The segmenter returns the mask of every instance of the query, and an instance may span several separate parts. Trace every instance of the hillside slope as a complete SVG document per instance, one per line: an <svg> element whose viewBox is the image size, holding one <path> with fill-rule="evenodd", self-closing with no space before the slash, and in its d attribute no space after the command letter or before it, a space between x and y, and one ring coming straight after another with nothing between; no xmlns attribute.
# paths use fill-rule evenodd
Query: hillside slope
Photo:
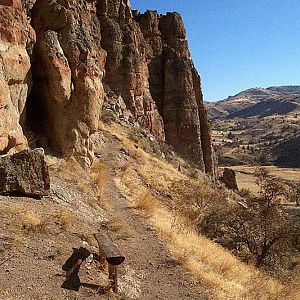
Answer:
<svg viewBox="0 0 300 300"><path fill-rule="evenodd" d="M291 114L300 112L300 86L277 86L279 87L259 88L252 88L241 92L234 96L231 96L223 100L215 102L206 102L210 119L226 118L230 119L237 118L260 117Z"/></svg>
<svg viewBox="0 0 300 300"><path fill-rule="evenodd" d="M116 125L103 125L103 129L93 137L96 143L97 161L90 172L83 171L75 161L66 161L48 157L51 172L52 188L50 196L39 201L30 198L8 197L0 196L0 216L2 225L0 235L2 241L0 278L1 282L0 299L18 299L155 299L167 300L176 299L265 299L294 299L284 294L286 287L253 267L245 265L222 247L195 232L193 228L184 223L172 208L175 195L172 186L179 186L187 180L193 182L204 181L209 189L209 180L199 171L197 180L189 177L188 167L180 158L174 157L172 164L147 152L129 138L131 133ZM105 272L101 272L97 261L91 260L82 265L79 274L81 283L78 292L64 286L65 275L61 268L72 252L72 248L82 246L97 252L97 246L92 234L99 230L99 223L107 223L110 232L116 243L126 256L126 261L120 268L119 286L120 294L100 292L107 283ZM176 170L179 163L183 166L181 171Z"/></svg>
<svg viewBox="0 0 300 300"><path fill-rule="evenodd" d="M213 135L215 147L218 149L220 163L226 165L251 164L274 164L283 167L300 167L300 149L299 145L300 123L300 86L278 86L280 87L261 88L249 89L227 99L217 102L208 104L208 109L214 130Z"/></svg>

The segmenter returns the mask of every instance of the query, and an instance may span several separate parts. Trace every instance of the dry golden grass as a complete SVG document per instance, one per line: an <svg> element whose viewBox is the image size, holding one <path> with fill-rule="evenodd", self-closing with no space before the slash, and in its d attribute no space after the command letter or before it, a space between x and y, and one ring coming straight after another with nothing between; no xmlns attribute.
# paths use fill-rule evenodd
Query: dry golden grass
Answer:
<svg viewBox="0 0 300 300"><path fill-rule="evenodd" d="M102 208L109 211L112 210L113 205L112 204L110 198L106 195L107 181L107 172L106 167L103 163L99 162L94 162L91 168L91 170L90 174L92 178L98 187L97 204L99 204L101 208Z"/></svg>
<svg viewBox="0 0 300 300"><path fill-rule="evenodd" d="M59 211L55 212L48 217L48 220L53 220L57 223L55 224L59 224L62 231L67 231L75 222L75 217L74 213L71 212L66 210L60 209Z"/></svg>
<svg viewBox="0 0 300 300"><path fill-rule="evenodd" d="M106 166L98 161L94 162L89 173L82 169L76 160L72 158L66 160L62 159L58 159L53 157L47 157L50 172L53 172L54 176L58 176L56 175L59 174L60 179L64 179L68 183L76 190L84 195L85 201L90 207L96 210L101 208L107 210L111 210L112 206L111 202L106 195L105 190L107 186L107 173Z"/></svg>
<svg viewBox="0 0 300 300"><path fill-rule="evenodd" d="M4 214L6 218L7 226L9 226L9 233L8 238L10 241L11 246L17 248L22 245L23 242L33 234L47 234L52 233L54 228L60 231L67 231L72 224L74 224L75 220L74 214L68 211L61 209L56 211L50 212L46 215L45 213L41 212L37 212L28 207L8 206L10 207L4 207L0 209L0 216Z"/></svg>
<svg viewBox="0 0 300 300"><path fill-rule="evenodd" d="M74 179L74 172L75 174L81 171L82 169L75 159L73 158L65 159L61 159L56 157L50 156L46 156L47 163L50 171L55 171L56 174L60 174L62 177L66 177L66 179Z"/></svg>
<svg viewBox="0 0 300 300"><path fill-rule="evenodd" d="M238 185L240 189L243 188L248 189L253 193L258 193L259 191L258 187L255 183L255 178L254 174L256 167L254 166L233 166L232 169L236 171L236 176ZM299 181L300 175L300 169L294 168L280 168L273 166L268 166L264 167L270 172L270 175L272 175L282 179L296 182Z"/></svg>
<svg viewBox="0 0 300 300"><path fill-rule="evenodd" d="M82 193L89 196L94 196L94 190L90 180L90 176L82 168L79 164L74 158L64 159L60 159L53 157L47 156L47 160L49 167L50 172L56 175L59 174L59 177L74 186ZM93 197L88 197L91 198Z"/></svg>
<svg viewBox="0 0 300 300"><path fill-rule="evenodd" d="M103 187L105 183L106 171L106 167L103 163L99 162L94 162L91 168L91 173L92 177L99 187Z"/></svg>
<svg viewBox="0 0 300 300"><path fill-rule="evenodd" d="M214 293L214 299L276 299L281 299L284 288L280 283L264 274L256 269L241 262L223 248L210 240L196 233L192 228L188 228L185 220L160 203L156 198L152 203L150 221L167 242L168 247L175 259L181 263L190 273L198 279L200 283L209 288ZM139 178L138 174L133 170L127 170L119 182L119 187L128 197L131 202L136 203L140 197L140 190L145 188Z"/></svg>
<svg viewBox="0 0 300 300"><path fill-rule="evenodd" d="M46 231L46 225L47 227L46 220L36 213L31 211L21 211L19 215L20 218L18 219L23 230L28 233L38 233L36 232L42 233Z"/></svg>
<svg viewBox="0 0 300 300"><path fill-rule="evenodd" d="M297 290L286 287L277 281L261 271L240 261L228 251L222 247L196 232L192 227L187 226L186 219L180 216L162 203L151 193L151 189L168 192L173 182L189 179L166 162L153 157L139 149L135 149L140 159L136 165L128 166L124 169L120 171L116 180L116 184L129 201L131 207L135 207L152 213L147 215L149 221L158 231L165 240L173 257L185 267L201 284L209 289L213 295L211 299L218 299L223 300L232 299L255 300L260 299L264 300L287 299L298 299L299 295ZM116 126L108 130L114 133L123 143L126 148L132 148L132 144L127 138L125 133L120 132Z"/></svg>
<svg viewBox="0 0 300 300"><path fill-rule="evenodd" d="M145 214L145 215L149 217L153 215L155 210L155 206L156 206L158 201L157 200L151 193L149 190L146 190L145 192L138 197L136 197L133 207L134 208L142 210Z"/></svg>
<svg viewBox="0 0 300 300"><path fill-rule="evenodd" d="M117 238L120 239L126 240L135 236L135 231L133 227L125 220L122 218L117 217L108 221L108 229L113 232L115 232Z"/></svg>

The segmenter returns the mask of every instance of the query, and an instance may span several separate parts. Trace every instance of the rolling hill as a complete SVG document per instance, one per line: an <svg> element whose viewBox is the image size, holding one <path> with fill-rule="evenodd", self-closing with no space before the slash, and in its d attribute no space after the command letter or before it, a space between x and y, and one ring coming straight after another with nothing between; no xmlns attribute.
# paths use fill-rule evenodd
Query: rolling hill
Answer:
<svg viewBox="0 0 300 300"><path fill-rule="evenodd" d="M277 86L279 87L259 88L254 88L248 89L239 93L234 96L229 96L227 99L215 102L207 102L207 107L211 119L227 118L228 119L237 118L260 117L271 116L276 114L281 115L300 112L300 86Z"/></svg>
<svg viewBox="0 0 300 300"><path fill-rule="evenodd" d="M212 121L214 144L219 156L220 165L260 164L275 165L282 167L300 167L300 86L277 86L279 87L259 88L254 88L248 89L226 99L220 101L207 103L208 113L211 121Z"/></svg>

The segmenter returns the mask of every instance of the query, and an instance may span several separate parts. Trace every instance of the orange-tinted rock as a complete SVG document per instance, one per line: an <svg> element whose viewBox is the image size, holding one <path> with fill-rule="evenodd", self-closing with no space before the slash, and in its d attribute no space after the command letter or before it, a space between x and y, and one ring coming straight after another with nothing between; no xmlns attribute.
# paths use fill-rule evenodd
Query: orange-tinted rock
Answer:
<svg viewBox="0 0 300 300"><path fill-rule="evenodd" d="M69 0L53 1L41 0L36 3L32 11L32 23L37 35L37 42L34 49L33 64L34 85L31 104L44 113L42 125L50 140L51 147L63 155L68 156L74 156L88 166L92 157L92 146L88 137L97 130L104 97L104 91L102 83L106 53L100 46L100 25L96 16L95 2ZM33 115L38 113L33 110Z"/></svg>
<svg viewBox="0 0 300 300"><path fill-rule="evenodd" d="M103 88L104 82L113 95L112 104L105 107L113 107L118 103L125 104L130 113L130 118L138 122L159 139L168 142L182 156L193 161L204 171L215 177L215 158L211 143L210 127L203 103L200 78L194 67L186 38L186 32L181 16L175 12L162 16L153 11L147 11L144 15L132 10L128 0L104 0L100 1L68 0L23 0L21 9L21 1L13 0L0 0L1 5L0 16L0 58L4 67L0 71L0 151L7 152L10 148L27 147L20 124L24 125L25 116L24 109L31 82L31 68L33 75L33 88L27 102L28 122L33 130L48 137L52 149L65 156L74 156L85 165L89 165L93 156L93 149L89 136L98 130L98 123L104 101L108 101ZM31 53L34 40L34 35L29 21L36 32L37 39L31 59L31 66L28 52ZM123 106L121 115L126 115Z"/></svg>
<svg viewBox="0 0 300 300"><path fill-rule="evenodd" d="M26 101L31 85L30 60L27 49L30 50L31 46L35 39L35 34L31 27L27 21L27 17L22 8L20 0L6 1L1 0L0 3L0 84L0 153L15 152L24 149L28 146L20 124L24 122L25 116L25 107Z"/></svg>

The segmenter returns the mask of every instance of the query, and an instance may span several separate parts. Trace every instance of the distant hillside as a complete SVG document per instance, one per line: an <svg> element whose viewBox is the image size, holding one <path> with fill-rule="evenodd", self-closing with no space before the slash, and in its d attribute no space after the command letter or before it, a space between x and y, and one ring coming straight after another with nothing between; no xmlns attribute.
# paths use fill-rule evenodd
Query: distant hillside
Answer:
<svg viewBox="0 0 300 300"><path fill-rule="evenodd" d="M237 117L242 118L255 117L253 116L262 117L276 115L283 115L296 112L300 112L300 86L277 86L279 87L259 88L254 88L248 89L237 94L237 95L228 97L227 99L215 102L207 102L208 113L212 119L225 118L235 118Z"/></svg>
<svg viewBox="0 0 300 300"><path fill-rule="evenodd" d="M277 86L279 87L259 88L254 88L243 91L234 96L231 96L224 100L212 103L207 103L208 112L212 122L214 143L216 149L219 156L219 161L221 165L257 164L271 164L283 167L300 167L300 86Z"/></svg>

